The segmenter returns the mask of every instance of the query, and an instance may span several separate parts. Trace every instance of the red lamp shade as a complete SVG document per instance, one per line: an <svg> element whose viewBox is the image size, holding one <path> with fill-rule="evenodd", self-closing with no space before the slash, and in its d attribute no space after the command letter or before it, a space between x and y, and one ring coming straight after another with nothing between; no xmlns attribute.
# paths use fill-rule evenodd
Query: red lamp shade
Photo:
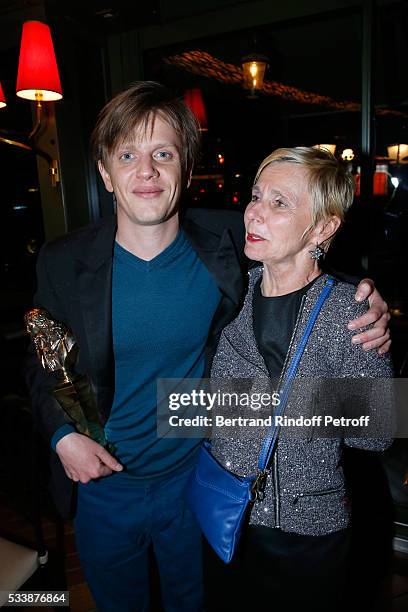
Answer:
<svg viewBox="0 0 408 612"><path fill-rule="evenodd" d="M200 125L200 131L207 131L208 129L207 117L203 99L202 94L200 89L196 88L196 89L187 90L184 95L184 100L186 104L190 109L196 117Z"/></svg>
<svg viewBox="0 0 408 612"><path fill-rule="evenodd" d="M6 106L6 101L4 93L2 87L1 82L0 84L0 108L2 108Z"/></svg>
<svg viewBox="0 0 408 612"><path fill-rule="evenodd" d="M18 96L26 99L33 100L55 101L62 98L62 90L53 45L49 26L43 23L36 21L28 21L23 24L23 28L20 51L16 92Z"/></svg>

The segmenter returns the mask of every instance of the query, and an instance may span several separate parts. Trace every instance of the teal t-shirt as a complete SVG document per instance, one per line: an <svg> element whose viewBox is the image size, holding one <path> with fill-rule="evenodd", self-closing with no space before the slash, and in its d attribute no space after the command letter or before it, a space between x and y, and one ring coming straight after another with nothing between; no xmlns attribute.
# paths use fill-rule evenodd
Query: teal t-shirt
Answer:
<svg viewBox="0 0 408 612"><path fill-rule="evenodd" d="M124 477L153 478L194 461L200 440L181 438L158 438L156 426L156 379L161 378L200 378L204 371L204 349L213 317L221 298L221 294L213 278L188 241L181 230L174 241L162 252L150 261L139 259L116 243L114 248L112 290L112 316L113 346L115 365L115 394L111 413L105 429L108 440L117 446L115 455L125 467Z"/></svg>

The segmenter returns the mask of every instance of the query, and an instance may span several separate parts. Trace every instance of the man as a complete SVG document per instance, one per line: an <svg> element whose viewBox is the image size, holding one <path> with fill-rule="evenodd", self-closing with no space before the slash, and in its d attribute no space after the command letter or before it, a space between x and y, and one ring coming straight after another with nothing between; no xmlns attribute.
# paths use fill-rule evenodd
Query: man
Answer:
<svg viewBox="0 0 408 612"><path fill-rule="evenodd" d="M64 322L73 332L80 348L75 370L89 376L108 440L116 446L115 458L94 441L76 432L70 420L48 393L55 383L54 377L44 373L33 355L27 371L36 417L55 451L53 458L53 490L59 506L67 516L73 481L79 483L75 525L77 545L87 580L100 611L148 610L148 548L152 545L159 570L163 604L166 611L191 612L202 610L201 549L200 533L183 501L183 491L196 458L199 440L156 438L156 379L161 378L201 378L214 351L221 329L236 313L245 290L238 253L242 254L242 237L236 215L212 211L198 223L187 217L180 226L179 205L183 190L189 185L199 143L197 124L189 110L160 84L141 81L109 102L101 112L93 136L93 150L106 189L115 195L118 214L43 246L38 262L38 288L34 303L47 309L54 318ZM376 307L355 325L362 326L378 319L377 326L361 335L360 340L387 350L386 307L377 293Z"/></svg>

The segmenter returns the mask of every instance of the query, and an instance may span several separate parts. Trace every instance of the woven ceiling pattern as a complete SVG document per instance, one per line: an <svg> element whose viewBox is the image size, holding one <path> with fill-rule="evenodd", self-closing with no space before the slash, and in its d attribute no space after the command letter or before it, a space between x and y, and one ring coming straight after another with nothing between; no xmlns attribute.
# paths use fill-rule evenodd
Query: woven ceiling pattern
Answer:
<svg viewBox="0 0 408 612"><path fill-rule="evenodd" d="M165 62L183 69L198 75L216 79L221 82L228 84L233 84L241 85L243 80L242 68L233 64L224 62L208 53L200 50L193 50L165 58ZM354 111L358 111L362 108L360 104L352 101L338 101L330 97L311 92L306 91L274 81L264 81L262 93L269 95L276 96L284 100L309 105L319 105L337 110ZM402 113L391 109L382 108L376 110L376 114L381 115L385 115L406 116Z"/></svg>

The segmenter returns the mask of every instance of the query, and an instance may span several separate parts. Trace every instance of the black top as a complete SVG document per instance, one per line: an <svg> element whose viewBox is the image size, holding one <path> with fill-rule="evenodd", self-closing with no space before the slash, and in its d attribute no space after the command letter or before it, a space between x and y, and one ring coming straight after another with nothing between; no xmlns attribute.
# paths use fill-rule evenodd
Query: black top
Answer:
<svg viewBox="0 0 408 612"><path fill-rule="evenodd" d="M279 378L281 373L296 321L302 299L312 285L320 277L317 277L307 285L293 292L280 296L266 297L261 294L261 277L256 283L253 296L253 325L255 337L259 350L266 364L271 378Z"/></svg>

